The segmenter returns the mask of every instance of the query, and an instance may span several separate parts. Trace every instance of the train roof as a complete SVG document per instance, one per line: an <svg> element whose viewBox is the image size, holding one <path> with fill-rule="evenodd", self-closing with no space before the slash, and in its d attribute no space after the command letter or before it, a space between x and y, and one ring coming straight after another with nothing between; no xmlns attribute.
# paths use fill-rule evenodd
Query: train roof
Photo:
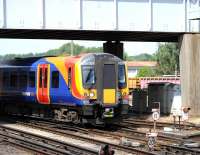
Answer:
<svg viewBox="0 0 200 155"><path fill-rule="evenodd" d="M20 58L14 58L10 60L7 60L0 62L1 67L2 66L29 66L38 60L43 58L48 57L46 56L43 56L39 57L34 57ZM54 57L52 56L48 56L49 57Z"/></svg>
<svg viewBox="0 0 200 155"><path fill-rule="evenodd" d="M122 62L122 60L115 56L111 54L105 53L101 52L103 53L86 53L75 56L49 56L35 57L19 58L15 58L11 60L8 60L0 62L0 66L2 67L3 66L29 66L36 62L37 61L44 58L58 57L62 58L66 58L66 60L69 60L73 62L77 62L79 59L83 64L90 63L94 63L95 59L95 58L100 57L105 57L115 59L117 61Z"/></svg>
<svg viewBox="0 0 200 155"><path fill-rule="evenodd" d="M81 59L81 64L89 64L93 65L94 63L96 58L107 58L109 61L111 59L116 61L119 62L123 63L123 61L119 58L111 54L107 53L88 53L90 54L84 55Z"/></svg>

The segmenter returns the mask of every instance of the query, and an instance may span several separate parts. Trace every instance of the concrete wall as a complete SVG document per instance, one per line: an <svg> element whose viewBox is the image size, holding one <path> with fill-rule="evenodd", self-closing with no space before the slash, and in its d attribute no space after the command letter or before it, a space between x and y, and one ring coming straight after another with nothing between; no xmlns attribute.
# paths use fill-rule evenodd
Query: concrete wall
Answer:
<svg viewBox="0 0 200 155"><path fill-rule="evenodd" d="M183 35L179 43L180 43L180 65L181 81L182 101L182 105L191 108L190 114L194 116L200 116L200 34L186 34L184 35Z"/></svg>

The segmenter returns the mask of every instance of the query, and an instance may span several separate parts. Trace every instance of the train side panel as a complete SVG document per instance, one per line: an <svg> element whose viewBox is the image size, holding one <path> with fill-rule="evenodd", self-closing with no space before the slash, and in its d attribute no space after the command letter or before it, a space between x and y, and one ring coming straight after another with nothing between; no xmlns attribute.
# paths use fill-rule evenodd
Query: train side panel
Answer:
<svg viewBox="0 0 200 155"><path fill-rule="evenodd" d="M65 105L74 106L81 106L82 103L80 99L75 98L72 94L69 87L68 86L61 72L52 64L50 66L50 77L51 81L50 86L50 100L51 104ZM65 74L66 76L68 75L66 74Z"/></svg>
<svg viewBox="0 0 200 155"><path fill-rule="evenodd" d="M41 60L40 60L34 64L33 63L33 67L39 69L36 66L43 64L49 64L48 77L50 82L49 83L49 94L50 104L63 105L76 106L80 106L82 105L82 101L78 98L74 96L73 96L72 92L73 88L69 88L67 82L68 82L68 78L67 66L63 63L62 58L46 58ZM72 82L72 87L74 87L75 76L72 69L72 73L73 73L71 84ZM39 81L37 77L36 80L36 86L37 86L36 90L37 90L39 86ZM42 102L38 101L38 102L42 104ZM38 69L36 72L38 73Z"/></svg>

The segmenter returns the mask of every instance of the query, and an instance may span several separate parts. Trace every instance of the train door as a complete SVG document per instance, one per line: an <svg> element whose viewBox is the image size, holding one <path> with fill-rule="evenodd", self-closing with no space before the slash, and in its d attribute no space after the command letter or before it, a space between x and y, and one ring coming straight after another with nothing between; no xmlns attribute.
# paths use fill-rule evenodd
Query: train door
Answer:
<svg viewBox="0 0 200 155"><path fill-rule="evenodd" d="M111 61L108 58L106 61L104 57L103 59L96 60L96 71L97 77L96 81L97 89L97 96L98 101L99 101L104 104L102 105L108 106L112 106L116 104L117 86L118 74L117 62Z"/></svg>
<svg viewBox="0 0 200 155"><path fill-rule="evenodd" d="M48 104L50 103L49 90L50 76L49 78L50 74L50 65L48 64L40 64L39 66L38 64L37 77L37 96L38 102L44 104Z"/></svg>
<svg viewBox="0 0 200 155"><path fill-rule="evenodd" d="M116 104L116 92L117 85L116 81L117 81L116 71L117 73L116 69L115 64L105 63L103 66L103 103L106 104L110 104L108 105L113 104L111 105Z"/></svg>

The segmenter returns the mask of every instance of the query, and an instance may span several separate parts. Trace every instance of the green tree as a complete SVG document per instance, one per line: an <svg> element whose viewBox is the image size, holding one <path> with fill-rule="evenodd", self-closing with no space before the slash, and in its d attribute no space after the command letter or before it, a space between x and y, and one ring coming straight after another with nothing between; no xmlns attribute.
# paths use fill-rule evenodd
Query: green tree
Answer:
<svg viewBox="0 0 200 155"><path fill-rule="evenodd" d="M4 61L16 58L34 57L49 56L53 56L66 55L70 55L71 53L71 43L67 43L58 48L49 50L46 52L38 53L32 54L34 53L22 54L5 54L7 55L0 56L0 61ZM73 54L76 55L77 55L81 53L90 53L95 52L95 53L104 51L102 47L87 47L81 46L77 44L73 44Z"/></svg>
<svg viewBox="0 0 200 155"><path fill-rule="evenodd" d="M137 77L151 77L156 75L155 70L149 67L144 67L140 68L138 72Z"/></svg>
<svg viewBox="0 0 200 155"><path fill-rule="evenodd" d="M134 56L129 56L128 55L127 60L132 61L155 61L156 59L155 55L148 54L146 53L141 53L143 54L139 54Z"/></svg>
<svg viewBox="0 0 200 155"><path fill-rule="evenodd" d="M166 43L164 44L160 44L158 50L155 55L156 55L156 57L158 64L156 71L157 74L160 75L173 75L177 70L179 73L179 52L178 45L175 43Z"/></svg>

